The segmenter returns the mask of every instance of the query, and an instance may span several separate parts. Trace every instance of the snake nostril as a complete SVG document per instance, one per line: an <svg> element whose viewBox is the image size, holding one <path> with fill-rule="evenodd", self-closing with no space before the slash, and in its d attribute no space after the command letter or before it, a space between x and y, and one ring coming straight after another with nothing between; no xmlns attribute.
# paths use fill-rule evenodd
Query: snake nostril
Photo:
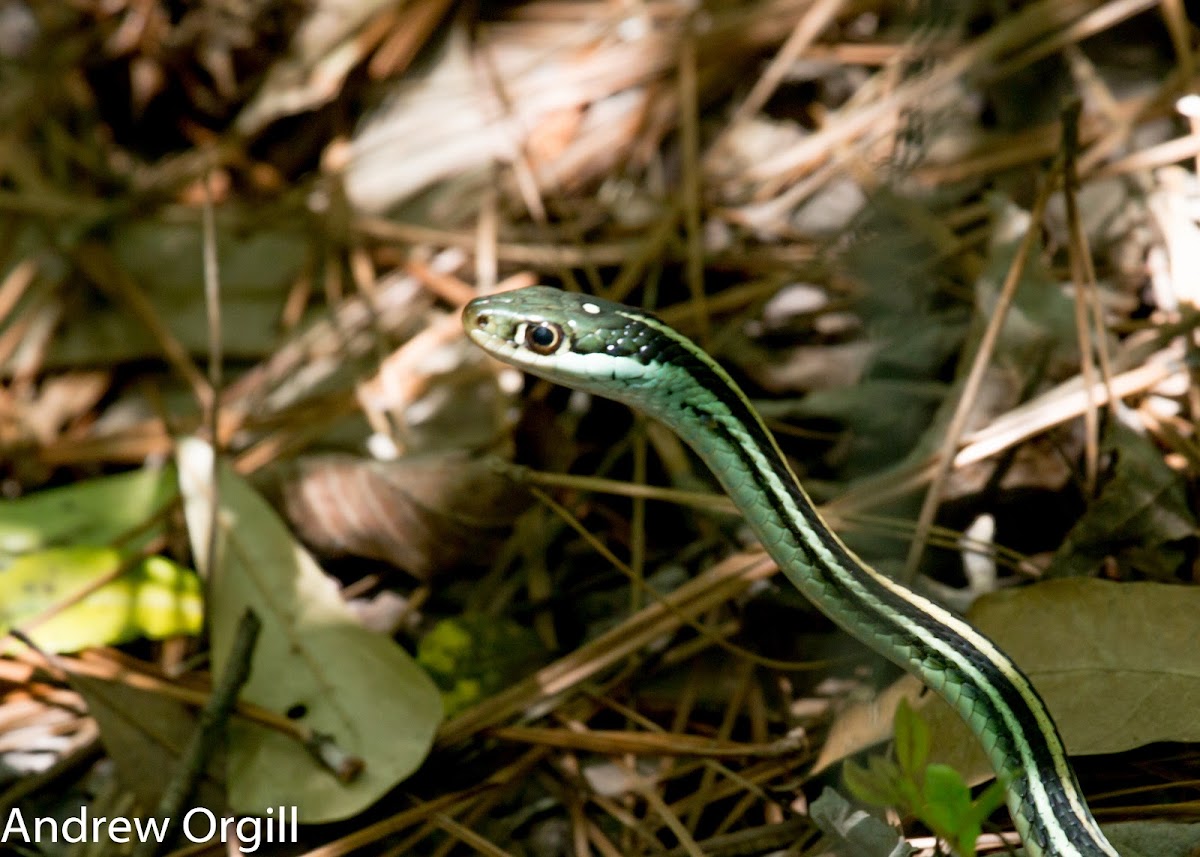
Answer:
<svg viewBox="0 0 1200 857"><path fill-rule="evenodd" d="M482 328L487 326L489 322L489 315L486 313L482 313L477 315L475 320L476 322L476 326Z"/></svg>

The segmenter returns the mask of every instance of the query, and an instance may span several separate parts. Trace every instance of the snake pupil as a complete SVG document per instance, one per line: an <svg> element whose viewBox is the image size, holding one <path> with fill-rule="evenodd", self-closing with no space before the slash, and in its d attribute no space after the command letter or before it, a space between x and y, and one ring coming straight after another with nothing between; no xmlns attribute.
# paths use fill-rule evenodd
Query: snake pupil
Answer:
<svg viewBox="0 0 1200 857"><path fill-rule="evenodd" d="M526 345L537 354L547 355L554 352L562 341L562 330L558 326L543 322L529 329L526 335Z"/></svg>

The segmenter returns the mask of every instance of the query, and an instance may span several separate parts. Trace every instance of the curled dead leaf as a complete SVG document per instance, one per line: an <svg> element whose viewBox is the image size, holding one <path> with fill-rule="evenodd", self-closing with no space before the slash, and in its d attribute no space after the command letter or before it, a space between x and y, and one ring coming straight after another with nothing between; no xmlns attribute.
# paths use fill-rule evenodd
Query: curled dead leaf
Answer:
<svg viewBox="0 0 1200 857"><path fill-rule="evenodd" d="M411 456L384 463L342 454L323 455L300 460L282 486L285 514L301 537L318 551L335 556L359 556L387 561L424 580L452 565L485 559L527 503L526 493L482 460L462 452Z"/></svg>

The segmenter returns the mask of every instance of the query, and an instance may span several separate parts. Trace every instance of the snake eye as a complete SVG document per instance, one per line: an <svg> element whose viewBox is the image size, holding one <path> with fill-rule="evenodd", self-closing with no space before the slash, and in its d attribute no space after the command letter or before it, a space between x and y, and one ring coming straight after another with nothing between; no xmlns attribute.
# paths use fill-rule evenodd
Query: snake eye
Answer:
<svg viewBox="0 0 1200 857"><path fill-rule="evenodd" d="M541 355L549 355L556 351L563 342L563 332L560 326L547 322L541 322L527 328L524 338L524 345L535 353Z"/></svg>

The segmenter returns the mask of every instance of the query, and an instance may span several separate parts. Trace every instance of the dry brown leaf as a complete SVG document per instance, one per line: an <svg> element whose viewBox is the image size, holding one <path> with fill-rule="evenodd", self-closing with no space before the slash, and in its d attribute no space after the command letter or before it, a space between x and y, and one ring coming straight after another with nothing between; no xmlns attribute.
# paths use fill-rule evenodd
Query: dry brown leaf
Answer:
<svg viewBox="0 0 1200 857"><path fill-rule="evenodd" d="M485 558L527 502L526 494L482 460L460 452L407 457L386 463L339 454L307 458L297 463L295 474L285 482L283 493L286 513L296 531L319 551L332 555L362 556L387 561L424 580L443 569L452 568L466 560Z"/></svg>

